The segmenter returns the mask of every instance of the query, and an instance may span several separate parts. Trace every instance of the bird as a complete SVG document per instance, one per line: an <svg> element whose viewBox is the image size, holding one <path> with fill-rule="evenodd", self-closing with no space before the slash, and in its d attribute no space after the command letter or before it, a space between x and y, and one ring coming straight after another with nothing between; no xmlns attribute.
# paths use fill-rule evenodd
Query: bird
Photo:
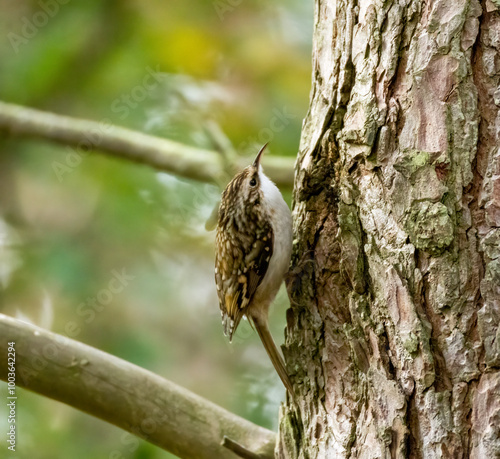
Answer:
<svg viewBox="0 0 500 459"><path fill-rule="evenodd" d="M246 316L257 332L272 363L288 392L293 396L293 386L286 370L284 361L270 333L268 322L268 311L289 269L293 243L292 216L290 210L277 186L264 173L261 161L267 142L259 151L253 163L234 176L222 193L216 232L215 280L225 335L231 340L242 318Z"/></svg>

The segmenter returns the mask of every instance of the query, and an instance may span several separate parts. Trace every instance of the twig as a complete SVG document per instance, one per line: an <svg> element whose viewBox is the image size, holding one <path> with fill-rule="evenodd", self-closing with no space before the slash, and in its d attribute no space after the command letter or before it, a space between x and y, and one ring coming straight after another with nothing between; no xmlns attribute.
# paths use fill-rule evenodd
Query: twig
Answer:
<svg viewBox="0 0 500 459"><path fill-rule="evenodd" d="M240 444L232 440L225 435L222 441L221 445L229 450L234 452L235 454L244 459L263 459L262 455L255 453L249 450Z"/></svg>

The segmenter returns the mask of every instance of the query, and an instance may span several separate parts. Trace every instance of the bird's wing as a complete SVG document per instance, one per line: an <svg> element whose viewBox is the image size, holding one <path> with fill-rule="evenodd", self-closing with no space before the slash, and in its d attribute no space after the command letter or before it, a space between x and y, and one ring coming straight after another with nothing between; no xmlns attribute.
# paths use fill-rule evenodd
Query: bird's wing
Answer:
<svg viewBox="0 0 500 459"><path fill-rule="evenodd" d="M273 232L270 224L265 224L257 230L246 233L234 231L226 232L221 228L217 229L216 244L216 252L215 277L220 307L223 319L225 332L231 338L247 308L254 296L267 271L273 250Z"/></svg>

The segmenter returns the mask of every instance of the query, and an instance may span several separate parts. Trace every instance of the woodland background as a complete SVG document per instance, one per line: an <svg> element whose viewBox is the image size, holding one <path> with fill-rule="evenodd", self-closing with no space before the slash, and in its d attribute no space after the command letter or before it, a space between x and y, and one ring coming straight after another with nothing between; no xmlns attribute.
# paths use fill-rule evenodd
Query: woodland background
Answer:
<svg viewBox="0 0 500 459"><path fill-rule="evenodd" d="M73 338L157 373L260 425L277 430L279 404L285 392L255 334L245 322L231 347L223 336L213 280L213 234L203 228L221 191L216 186L183 180L140 166L36 140L20 140L0 136L0 311L63 334L72 329ZM2 39L0 43L0 100L81 118L116 124L188 144L211 149L229 138L237 153L252 156L263 143L271 139L270 154L295 156L310 88L313 4L299 1L226 0L210 2L199 0L168 2L157 1L0 1ZM173 456L108 424L54 401L19 388L17 458L167 458ZM287 299L283 289L270 316L273 335L282 343ZM8 431L3 407L0 411L0 432ZM0 381L0 394L6 394L6 384Z"/></svg>

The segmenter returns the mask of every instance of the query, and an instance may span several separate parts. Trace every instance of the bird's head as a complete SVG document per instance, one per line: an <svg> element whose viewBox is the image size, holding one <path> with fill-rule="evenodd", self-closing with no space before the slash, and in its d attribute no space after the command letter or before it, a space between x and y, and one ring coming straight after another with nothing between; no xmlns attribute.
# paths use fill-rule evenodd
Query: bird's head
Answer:
<svg viewBox="0 0 500 459"><path fill-rule="evenodd" d="M250 205L259 205L263 196L262 195L261 185L263 174L261 163L262 156L267 144L267 142L259 151L253 163L245 168L233 178L226 188L223 194L222 201L233 201L232 206Z"/></svg>

